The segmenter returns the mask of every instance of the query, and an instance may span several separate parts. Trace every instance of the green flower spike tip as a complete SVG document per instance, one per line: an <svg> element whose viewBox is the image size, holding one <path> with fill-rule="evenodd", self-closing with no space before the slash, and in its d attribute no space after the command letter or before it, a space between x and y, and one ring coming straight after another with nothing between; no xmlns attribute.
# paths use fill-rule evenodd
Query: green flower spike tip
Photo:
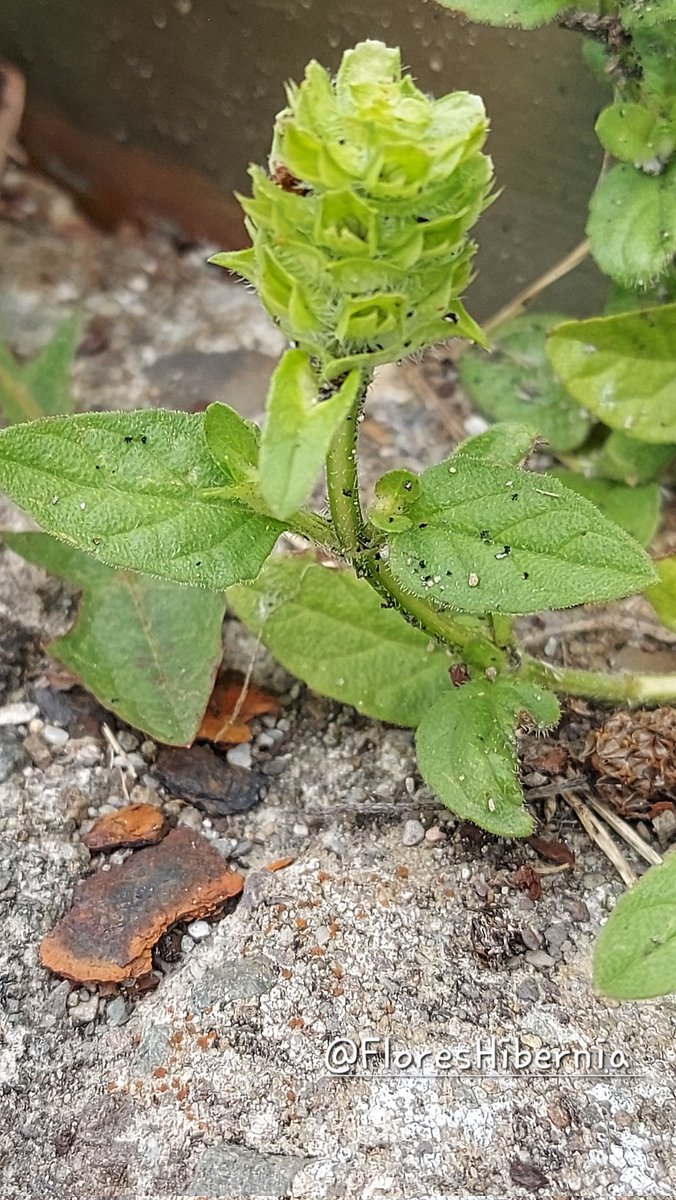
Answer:
<svg viewBox="0 0 676 1200"><path fill-rule="evenodd" d="M467 233L488 203L493 163L482 151L488 128L482 100L462 91L434 100L422 93L401 69L399 51L368 40L345 53L335 80L315 61L308 66L303 83L287 88L288 106L277 118L268 173L252 166L253 197L241 199L253 245L247 250L216 255L210 260L235 272L254 284L265 306L287 337L319 362L325 378L333 379L355 366L366 369L404 357L453 335L486 344L479 328L458 300L471 278L470 263L476 248Z"/></svg>

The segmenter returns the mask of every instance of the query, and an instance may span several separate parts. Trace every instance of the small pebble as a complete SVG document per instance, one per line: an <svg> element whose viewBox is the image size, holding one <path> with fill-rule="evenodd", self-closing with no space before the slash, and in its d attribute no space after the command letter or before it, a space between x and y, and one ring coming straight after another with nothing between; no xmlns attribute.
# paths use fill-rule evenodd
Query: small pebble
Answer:
<svg viewBox="0 0 676 1200"><path fill-rule="evenodd" d="M76 762L85 766L92 766L99 762L103 756L103 751L101 745L93 739L89 738L72 740L69 747L69 752L73 757Z"/></svg>
<svg viewBox="0 0 676 1200"><path fill-rule="evenodd" d="M139 745L139 739L133 734L125 730L118 731L117 737L118 743L125 752L135 751Z"/></svg>
<svg viewBox="0 0 676 1200"><path fill-rule="evenodd" d="M578 900L568 900L565 905L571 917L577 922L587 922L591 919L588 908L584 901Z"/></svg>
<svg viewBox="0 0 676 1200"><path fill-rule="evenodd" d="M37 717L39 713L39 709L36 704L24 703L13 703L0 707L0 726L12 726L26 724Z"/></svg>
<svg viewBox="0 0 676 1200"><path fill-rule="evenodd" d="M52 759L50 750L39 734L29 734L24 741L23 747L35 766L41 769L46 769L51 763Z"/></svg>
<svg viewBox="0 0 676 1200"><path fill-rule="evenodd" d="M525 958L532 966L542 968L555 966L555 960L543 950L528 950L525 955Z"/></svg>
<svg viewBox="0 0 676 1200"><path fill-rule="evenodd" d="M194 941L198 942L210 936L212 931L210 926L205 920L196 920L187 926L187 932Z"/></svg>
<svg viewBox="0 0 676 1200"><path fill-rule="evenodd" d="M0 731L0 783L5 782L10 776L15 767L19 766L24 758L23 750L15 734L7 729Z"/></svg>
<svg viewBox="0 0 676 1200"><path fill-rule="evenodd" d="M99 1002L99 998L96 994L85 1000L81 1000L72 1006L69 1010L71 1018L78 1023L85 1024L95 1019L98 1011Z"/></svg>
<svg viewBox="0 0 676 1200"><path fill-rule="evenodd" d="M544 647L544 655L547 657L552 657L556 652L558 643L556 637L550 636L546 641Z"/></svg>
<svg viewBox="0 0 676 1200"><path fill-rule="evenodd" d="M536 951L542 948L543 942L541 934L531 926L526 926L521 929L521 936L525 946L531 951Z"/></svg>
<svg viewBox="0 0 676 1200"><path fill-rule="evenodd" d="M119 996L109 1002L106 1009L106 1020L108 1024L119 1026L124 1024L128 1021L130 1013L124 997Z"/></svg>
<svg viewBox="0 0 676 1200"><path fill-rule="evenodd" d="M237 842L236 839L230 838L219 838L214 839L213 845L214 849L226 860L232 857L237 846Z"/></svg>
<svg viewBox="0 0 676 1200"><path fill-rule="evenodd" d="M243 743L232 747L227 751L226 758L231 765L250 770L252 765L252 750L251 743Z"/></svg>
<svg viewBox="0 0 676 1200"><path fill-rule="evenodd" d="M330 932L327 926L321 926L316 929L314 936L316 944L320 946L324 946L330 941Z"/></svg>
<svg viewBox="0 0 676 1200"><path fill-rule="evenodd" d="M177 820L177 825L186 827L196 831L202 829L202 817L198 810L189 805L182 806L182 808Z"/></svg>
<svg viewBox="0 0 676 1200"><path fill-rule="evenodd" d="M425 839L425 829L421 822L417 820L408 820L405 824L402 833L402 844L408 847L412 847L420 844Z"/></svg>
<svg viewBox="0 0 676 1200"><path fill-rule="evenodd" d="M254 843L249 839L243 839L237 843L233 852L233 857L240 858L250 854L254 847Z"/></svg>
<svg viewBox="0 0 676 1200"><path fill-rule="evenodd" d="M446 833L438 826L432 826L425 831L425 840L430 843L434 844L446 840Z"/></svg>
<svg viewBox="0 0 676 1200"><path fill-rule="evenodd" d="M42 737L46 742L55 747L60 747L65 745L69 740L69 735L66 730L56 726L47 724L42 731Z"/></svg>
<svg viewBox="0 0 676 1200"><path fill-rule="evenodd" d="M146 740L141 743L140 752L143 756L145 760L152 762L156 758L157 749L156 744L150 740Z"/></svg>
<svg viewBox="0 0 676 1200"><path fill-rule="evenodd" d="M180 944L180 949L182 954L190 954L194 949L195 943L191 937L187 935L183 935Z"/></svg>

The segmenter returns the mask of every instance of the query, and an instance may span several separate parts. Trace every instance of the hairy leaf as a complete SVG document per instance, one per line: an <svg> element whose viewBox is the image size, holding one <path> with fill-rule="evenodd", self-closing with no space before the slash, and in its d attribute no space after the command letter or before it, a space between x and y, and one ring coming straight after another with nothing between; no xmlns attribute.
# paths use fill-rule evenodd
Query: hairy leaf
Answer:
<svg viewBox="0 0 676 1200"><path fill-rule="evenodd" d="M676 166L672 165L659 174L649 175L624 162L613 167L601 181L590 202L590 215L587 227L595 260L602 271L620 284L633 288L653 285L668 268L676 251Z"/></svg>
<svg viewBox="0 0 676 1200"><path fill-rule="evenodd" d="M411 471L404 469L395 469L386 473L376 481L374 502L368 513L369 521L376 527L388 533L409 528L411 523L407 510L420 493L420 484L417 476Z"/></svg>
<svg viewBox="0 0 676 1200"><path fill-rule="evenodd" d="M676 457L676 445L671 443L651 443L641 442L629 437L621 430L612 431L604 443L599 460L599 474L615 480L628 483L631 487L654 480L666 465Z"/></svg>
<svg viewBox="0 0 676 1200"><path fill-rule="evenodd" d="M501 326L494 339L494 351L490 355L474 350L468 352L459 361L459 377L475 406L492 420L517 422L535 434L544 437L555 452L568 451L580 445L586 437L590 420L571 398L554 372L545 354L546 333L566 319L560 316L537 314L515 318Z"/></svg>
<svg viewBox="0 0 676 1200"><path fill-rule="evenodd" d="M408 625L396 610L384 608L372 588L349 571L319 566L311 557L271 558L253 584L229 588L227 596L236 614L286 668L316 690L373 717L404 726L415 726L435 699L451 686L448 676L451 657L420 630Z"/></svg>
<svg viewBox="0 0 676 1200"><path fill-rule="evenodd" d="M262 436L259 465L261 492L272 514L281 519L289 516L306 501L320 473L335 433L354 405L362 382L361 372L356 369L350 372L338 390L329 399L321 400L319 379L306 354L300 350L288 350L273 373L267 403L267 414Z"/></svg>
<svg viewBox="0 0 676 1200"><path fill-rule="evenodd" d="M498 26L516 26L527 29L542 25L552 20L570 5L557 0L437 0L441 5L463 14L471 20Z"/></svg>
<svg viewBox="0 0 676 1200"><path fill-rule="evenodd" d="M526 837L532 832L534 822L523 806L523 798L518 779L515 746L515 727L521 711L527 711L540 728L554 725L559 717L559 706L553 694L532 685L500 677L496 682L473 681L444 695L424 716L417 731L416 742L418 765L425 781L456 814L496 834L507 837Z"/></svg>
<svg viewBox="0 0 676 1200"><path fill-rule="evenodd" d="M70 391L70 367L77 343L79 328L79 318L74 314L59 326L51 339L37 357L27 364L19 365L9 351L0 346L0 411L10 424L29 421L46 416L64 414L72 411L73 403Z"/></svg>
<svg viewBox="0 0 676 1200"><path fill-rule="evenodd" d="M158 410L123 413L92 413L17 425L0 433L0 487L47 531L105 563L185 583L219 589L257 574L282 527L224 496L231 478L217 467L206 447L203 416Z"/></svg>
<svg viewBox="0 0 676 1200"><path fill-rule="evenodd" d="M623 529L644 546L648 546L655 535L659 521L661 502L660 487L652 482L639 487L629 487L624 484L598 478L590 478L571 472L557 469L551 473L572 490L592 502L605 516Z"/></svg>
<svg viewBox="0 0 676 1200"><path fill-rule="evenodd" d="M616 103L603 110L596 123L595 130L603 147L617 159L638 166L648 165L668 160L674 148L673 114L665 115L636 103Z"/></svg>
<svg viewBox="0 0 676 1200"><path fill-rule="evenodd" d="M620 897L609 919L601 931L596 945L594 959L594 983L599 992L614 999L649 999L676 991L676 855L670 854L662 864L651 867L633 888Z"/></svg>
<svg viewBox="0 0 676 1200"><path fill-rule="evenodd" d="M504 465L520 465L532 450L535 439L533 432L525 426L514 423L502 422L494 425L484 432L467 439L458 446L453 455L455 461L464 456Z"/></svg>
<svg viewBox="0 0 676 1200"><path fill-rule="evenodd" d="M620 6L622 22L626 29L651 28L666 22L676 20L676 0L625 0Z"/></svg>
<svg viewBox="0 0 676 1200"><path fill-rule="evenodd" d="M652 443L671 443L676 441L676 303L661 307L565 324L557 328L548 339L548 353L553 366L575 398L606 424L635 438Z"/></svg>
<svg viewBox="0 0 676 1200"><path fill-rule="evenodd" d="M663 625L669 629L676 631L676 555L656 561L655 566L659 578L659 582L646 590L645 596L650 602Z"/></svg>
<svg viewBox="0 0 676 1200"><path fill-rule="evenodd" d="M140 574L112 569L42 533L5 534L6 545L26 559L82 590L78 618L69 633L51 642L46 649L76 675L106 708L163 743L189 745L197 731L211 694L215 673L222 657L221 629L225 606L225 594L205 589L185 587Z"/></svg>
<svg viewBox="0 0 676 1200"><path fill-rule="evenodd" d="M217 465L222 467L229 476L236 482L246 481L254 476L259 454L260 431L255 424L246 420L230 407L220 403L215 403L208 406L204 415L204 435L208 449Z"/></svg>
<svg viewBox="0 0 676 1200"><path fill-rule="evenodd" d="M611 599L644 589L655 577L647 556L633 539L601 515L596 507L552 477L460 456L423 472L421 498L408 510L415 526L389 538L389 561L392 572L405 587L437 604L472 613L525 613Z"/></svg>

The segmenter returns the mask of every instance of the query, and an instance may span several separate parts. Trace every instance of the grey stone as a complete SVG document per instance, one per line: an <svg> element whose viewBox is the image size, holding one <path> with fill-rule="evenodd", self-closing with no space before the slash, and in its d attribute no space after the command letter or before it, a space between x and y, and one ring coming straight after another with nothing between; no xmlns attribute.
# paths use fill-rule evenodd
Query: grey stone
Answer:
<svg viewBox="0 0 676 1200"><path fill-rule="evenodd" d="M9 778L13 771L25 761L25 756L21 744L16 736L10 729L0 728L0 783L4 783Z"/></svg>
<svg viewBox="0 0 676 1200"><path fill-rule="evenodd" d="M155 1068L163 1066L169 1057L171 1050L170 1038L171 1028L166 1024L151 1025L133 1055L134 1070L144 1074L151 1074Z"/></svg>
<svg viewBox="0 0 676 1200"><path fill-rule="evenodd" d="M123 1025L128 1021L130 1013L128 1006L123 996L118 996L109 1002L106 1009L106 1019L108 1024L119 1026Z"/></svg>
<svg viewBox="0 0 676 1200"><path fill-rule="evenodd" d="M70 1015L73 1020L79 1023L84 1024L94 1020L98 1012L99 998L96 994L85 1000L81 1000L70 1009Z"/></svg>
<svg viewBox="0 0 676 1200"><path fill-rule="evenodd" d="M66 730L58 726L46 724L42 732L42 737L47 743L57 748L62 747L69 741L69 735Z"/></svg>
<svg viewBox="0 0 676 1200"><path fill-rule="evenodd" d="M287 1197L294 1178L307 1162L304 1158L273 1154L263 1154L239 1145L224 1144L210 1147L204 1151L186 1193L190 1196L226 1197L230 1200L247 1200L251 1197Z"/></svg>
<svg viewBox="0 0 676 1200"><path fill-rule="evenodd" d="M404 825L401 837L402 844L407 847L413 847L422 843L425 837L425 829L421 822L417 820L408 820Z"/></svg>
<svg viewBox="0 0 676 1200"><path fill-rule="evenodd" d="M533 966L539 968L546 968L555 966L555 961L553 957L542 950L530 950L526 952L525 957L528 963Z"/></svg>
<svg viewBox="0 0 676 1200"><path fill-rule="evenodd" d="M0 727L26 724L38 716L39 709L36 704L16 702L0 707Z"/></svg>
<svg viewBox="0 0 676 1200"><path fill-rule="evenodd" d="M209 971L207 975L193 986L193 996L195 1004L202 1009L215 1003L254 998L269 992L278 980L277 973L267 960L262 958L244 957L240 959L227 960Z"/></svg>
<svg viewBox="0 0 676 1200"><path fill-rule="evenodd" d="M200 941L209 937L212 931L211 927L205 920L197 920L187 925L187 932L194 942Z"/></svg>
<svg viewBox="0 0 676 1200"><path fill-rule="evenodd" d="M246 770L250 770L252 765L252 750L251 743L242 743L232 747L227 751L226 758L231 765L242 768Z"/></svg>

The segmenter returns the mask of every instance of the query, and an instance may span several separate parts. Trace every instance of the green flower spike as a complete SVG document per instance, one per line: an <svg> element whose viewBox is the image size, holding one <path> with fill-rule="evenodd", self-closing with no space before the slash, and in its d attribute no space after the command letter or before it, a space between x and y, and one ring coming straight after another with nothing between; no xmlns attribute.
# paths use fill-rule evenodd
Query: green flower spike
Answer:
<svg viewBox="0 0 676 1200"><path fill-rule="evenodd" d="M346 52L334 81L316 61L308 66L303 84L287 88L288 106L277 118L270 161L270 177L260 167L252 167L253 197L241 199L253 245L247 250L215 255L210 261L230 269L254 284L265 306L287 337L320 363L324 378L333 379L355 366L367 369L404 357L451 336L464 336L485 345L482 333L458 300L471 278L470 263L476 248L467 233L488 203L493 163L481 150L488 131L482 100L460 91L435 101L422 93L407 74L402 77L399 51L369 40Z"/></svg>

